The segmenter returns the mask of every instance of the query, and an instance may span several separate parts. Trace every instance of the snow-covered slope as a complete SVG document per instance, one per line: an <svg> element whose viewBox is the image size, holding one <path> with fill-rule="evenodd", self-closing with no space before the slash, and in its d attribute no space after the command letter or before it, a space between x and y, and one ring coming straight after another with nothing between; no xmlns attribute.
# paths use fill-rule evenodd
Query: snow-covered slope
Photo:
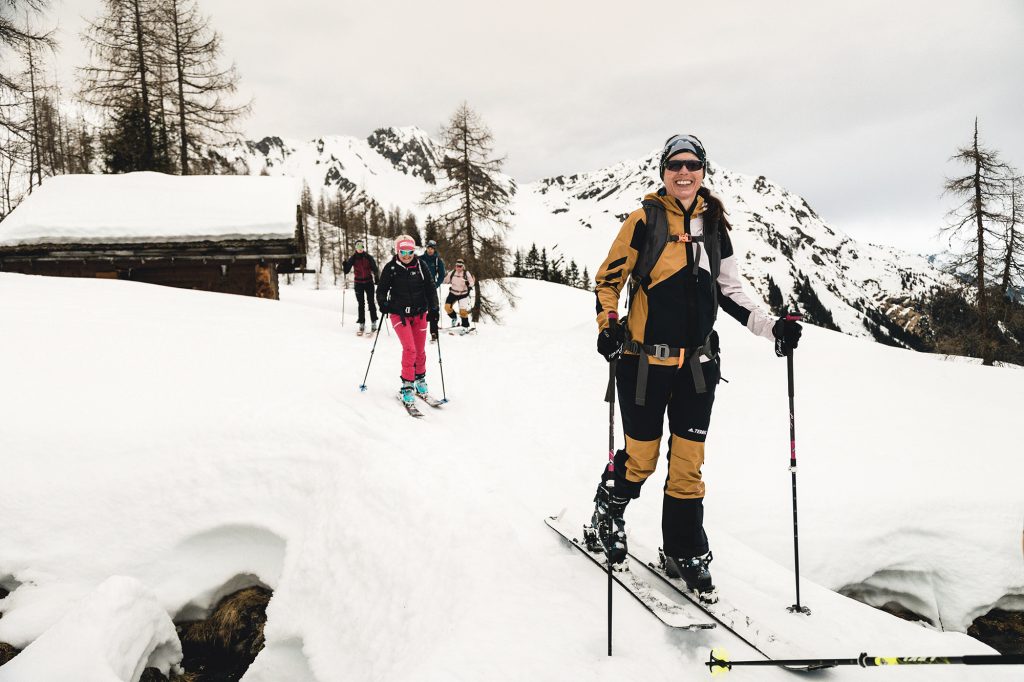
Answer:
<svg viewBox="0 0 1024 682"><path fill-rule="evenodd" d="M817 215L805 199L795 196L763 177L735 173L712 163L707 185L724 200L734 229L733 242L744 262L742 270L756 296L768 302L771 279L783 304L798 306L818 325L835 328L853 336L873 338L895 345L905 345L904 331L915 331L921 317L912 299L951 281L923 257L890 247L857 242ZM424 192L434 189L442 151L426 132L414 127L380 129L365 140L348 137L330 137L304 142L267 138L259 142L238 143L212 152L236 172L286 174L304 178L313 189L321 188L333 197L341 189L355 204L372 200L385 208L396 206L417 216L421 226L429 212L420 203ZM552 260L560 256L594 275L624 217L638 206L643 195L658 186L655 152L638 160L622 162L596 171L560 176L520 185L506 178L513 192L510 243L513 248L546 247Z"/></svg>
<svg viewBox="0 0 1024 682"><path fill-rule="evenodd" d="M148 605L154 602L171 617L201 612L232 586L258 581L273 588L264 650L245 678L249 682L364 680L701 679L710 646L726 646L737 660L752 653L723 632L672 633L620 592L616 598L616 657L605 657L605 577L557 539L541 520L565 507L578 522L586 516L607 446L606 365L593 351L592 297L585 292L529 280L518 284L521 302L501 326L483 325L476 336L441 338L445 385L451 404L414 422L395 401L400 350L393 334L379 338L365 394L359 391L373 341L354 336L354 300L349 297L342 327L340 291L285 287L278 302L114 281L59 279L0 274L0 420L0 584L14 591L0 605L0 639L24 648L17 670L44 671L56 636L73 638L84 606L111 592L109 579L140 606L98 612L107 649L135 659L109 662L110 674L78 677L83 682L118 679L147 662L166 664L174 643ZM1024 594L1020 547L1024 466L1017 450L1016 415L1023 396L1016 371L960 365L810 327L797 355L797 427L800 464L801 565L814 627L802 628L801 650L818 655L908 655L985 653L987 648L962 634L911 624L849 600L816 601L817 588L870 588L877 598L895 597L950 630L962 630L976 615ZM789 567L792 553L785 365L764 341L723 320L724 374L707 448L708 527L719 573L743 579L751 605L783 630L790 621ZM643 497L628 510L629 531L637 542L657 545L664 462ZM908 680L1018 680L1019 669L928 668L899 671ZM790 672L736 669L736 680L790 680ZM434 392L441 393L437 347L429 347L428 375ZM823 674L824 680L861 679L865 671L846 669ZM0 681L47 680L15 675L2 666ZM74 656L93 637L62 648Z"/></svg>

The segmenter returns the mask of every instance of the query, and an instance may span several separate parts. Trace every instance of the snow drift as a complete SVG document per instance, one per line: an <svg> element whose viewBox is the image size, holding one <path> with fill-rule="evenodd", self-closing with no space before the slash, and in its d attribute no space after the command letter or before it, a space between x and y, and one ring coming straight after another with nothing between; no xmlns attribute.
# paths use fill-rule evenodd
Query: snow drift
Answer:
<svg viewBox="0 0 1024 682"><path fill-rule="evenodd" d="M0 605L0 641L31 645L12 662L45 680L31 649L58 640L82 662L80 681L129 679L151 645L173 654L173 644L145 594L170 618L195 617L233 586L258 582L272 587L264 649L245 678L248 682L373 680L697 678L711 646L726 646L737 659L750 653L724 632L672 633L624 596L617 597L615 658L604 657L604 576L558 540L541 519L562 509L583 520L607 449L606 364L593 352L593 298L588 293L533 281L518 282L519 308L506 311L503 325L481 325L477 336L442 337L444 380L450 404L413 421L397 405L399 343L386 333L379 339L365 394L358 392L373 340L354 336L354 299L342 324L340 291L285 287L278 302L120 282L0 275L0 453L0 583L16 588ZM959 630L998 601L1024 594L1021 536L1023 463L1017 450L1016 419L1023 396L1018 372L953 363L809 327L797 355L797 423L801 517L801 567L811 609L818 589L861 585L931 607L932 627L908 623L846 599L840 620L817 614L800 635L802 650L844 656L992 653ZM785 628L792 550L785 367L768 344L722 318L723 374L707 448L707 525L721 573L743 580L744 600ZM660 471L626 515L631 537L651 547L659 541ZM901 670L905 679L1016 679L1011 668ZM83 619L105 624L87 647L76 633ZM442 392L436 347L428 347L431 391ZM792 679L785 671L735 672L736 679ZM86 662L115 647L125 656L104 669ZM137 594L116 620L103 614L116 607L124 594ZM862 678L865 671L835 670L827 679ZM113 576L123 576L115 595L100 589ZM123 636L132 623L146 623L128 643Z"/></svg>

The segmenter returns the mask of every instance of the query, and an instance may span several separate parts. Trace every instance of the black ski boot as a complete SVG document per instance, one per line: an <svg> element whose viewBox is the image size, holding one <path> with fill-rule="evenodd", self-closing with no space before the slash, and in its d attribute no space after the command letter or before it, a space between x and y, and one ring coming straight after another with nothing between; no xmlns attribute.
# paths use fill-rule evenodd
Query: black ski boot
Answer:
<svg viewBox="0 0 1024 682"><path fill-rule="evenodd" d="M713 558L712 554L709 550L706 554L694 557L674 557L666 555L662 552L662 562L665 572L672 578L682 579L690 591L694 592L700 601L711 605L718 601L718 595L708 568Z"/></svg>
<svg viewBox="0 0 1024 682"><path fill-rule="evenodd" d="M627 544L623 515L630 498L616 497L603 481L598 487L595 499L595 508L590 525L584 527L584 536L588 549L593 552L605 553L614 570L626 570Z"/></svg>

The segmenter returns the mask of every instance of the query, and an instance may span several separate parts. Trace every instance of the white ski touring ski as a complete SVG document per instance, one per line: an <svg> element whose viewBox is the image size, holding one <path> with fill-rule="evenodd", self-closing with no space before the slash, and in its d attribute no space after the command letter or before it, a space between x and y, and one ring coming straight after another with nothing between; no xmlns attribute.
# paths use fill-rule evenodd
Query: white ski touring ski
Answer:
<svg viewBox="0 0 1024 682"><path fill-rule="evenodd" d="M402 398L401 393L397 393L397 397L399 401L407 411L409 415L415 418L423 418L423 413L417 408L415 404L406 403Z"/></svg>
<svg viewBox="0 0 1024 682"><path fill-rule="evenodd" d="M427 404L433 408L440 408L447 403L447 400L440 400L428 394L422 394L416 391L416 396Z"/></svg>
<svg viewBox="0 0 1024 682"><path fill-rule="evenodd" d="M719 624L744 641L767 659L784 659L793 657L792 644L745 613L738 607L719 593L717 603L710 604L700 601L695 592L689 590L683 580L669 577L665 570L662 551L654 552L630 542L628 557L646 567L668 585ZM832 666L823 660L805 665L785 665L787 669L799 671L815 670Z"/></svg>
<svg viewBox="0 0 1024 682"><path fill-rule="evenodd" d="M714 621L705 614L686 603L678 603L654 589L645 579L627 567L625 570L612 570L612 578L635 598L649 611L669 627L680 629L711 629L716 627ZM592 553L585 546L581 533L568 526L560 515L546 518L545 523L559 534L570 544L585 555L597 566L607 572L607 563L604 553Z"/></svg>

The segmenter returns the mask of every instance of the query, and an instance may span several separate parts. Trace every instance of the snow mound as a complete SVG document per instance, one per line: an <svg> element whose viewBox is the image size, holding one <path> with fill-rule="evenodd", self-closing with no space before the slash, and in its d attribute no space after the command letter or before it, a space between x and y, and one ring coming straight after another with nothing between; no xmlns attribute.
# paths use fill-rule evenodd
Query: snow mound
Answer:
<svg viewBox="0 0 1024 682"><path fill-rule="evenodd" d="M182 650L173 624L154 595L135 579L122 576L112 576L100 585L18 655L0 669L0 682L116 682L138 682L145 668L157 668L166 676L182 659Z"/></svg>
<svg viewBox="0 0 1024 682"><path fill-rule="evenodd" d="M134 577L171 617L203 611L225 590L249 580L273 588L263 649L246 681L521 679L661 679L704 675L709 648L725 645L737 660L753 653L724 632L673 633L619 593L616 602L616 657L605 657L605 578L541 522L567 505L585 517L607 449L606 363L594 353L593 294L535 281L515 282L520 305L503 311L503 325L480 324L476 335L443 338L428 350L428 382L452 402L413 421L396 402L400 346L387 326L376 342L365 393L359 391L375 339L356 336L354 294L334 291L284 286L280 302L114 281L61 279L0 274L0 326L0 356L3 474L0 484L0 581L16 588L1 604L0 629L35 647L48 632L77 647L77 629L51 629L110 576ZM904 655L979 653L987 648L965 635L907 623L833 594L817 596L895 569L921 576L900 589L924 601L939 599L944 627L957 629L977 611L1024 590L1020 550L1024 464L1014 451L1021 388L1015 372L952 363L808 327L796 362L801 564L809 607L824 610L800 636L804 651ZM774 627L784 627L791 601L792 533L785 365L767 343L722 318L723 369L705 464L708 529L719 572ZM659 543L661 471L627 511L630 536L649 547ZM908 680L1015 679L1014 671L949 668L899 671ZM161 631L140 629L118 670L134 671ZM790 680L790 673L769 670L745 677L739 679ZM862 679L863 670L829 672L828 679Z"/></svg>

